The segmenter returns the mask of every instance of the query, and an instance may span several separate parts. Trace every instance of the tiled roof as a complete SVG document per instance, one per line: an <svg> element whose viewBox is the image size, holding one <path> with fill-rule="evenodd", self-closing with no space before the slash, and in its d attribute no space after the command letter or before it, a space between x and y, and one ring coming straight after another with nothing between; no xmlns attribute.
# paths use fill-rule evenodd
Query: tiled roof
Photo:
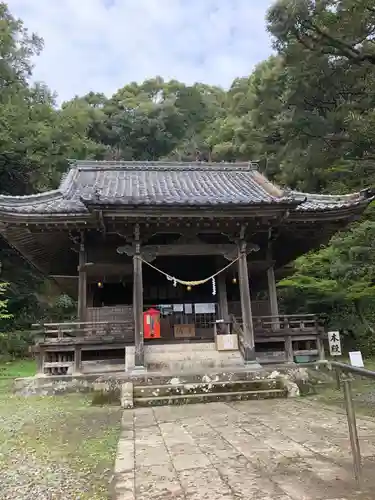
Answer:
<svg viewBox="0 0 375 500"><path fill-rule="evenodd" d="M24 214L83 214L88 212L87 206L93 205L162 206L240 206L281 203L286 203L300 210L332 210L359 204L366 198L360 193L344 196L313 195L288 190L284 191L270 182L250 164L226 163L210 164L151 162L146 163L134 162L107 162L75 161L62 181L58 190L30 196L0 196L0 212L8 212Z"/></svg>
<svg viewBox="0 0 375 500"><path fill-rule="evenodd" d="M301 211L320 211L335 210L343 208L353 207L360 204L365 200L369 199L368 191L354 193L345 195L334 195L318 194L306 193L295 191L290 191L290 194L294 200L302 202L297 206L296 210Z"/></svg>

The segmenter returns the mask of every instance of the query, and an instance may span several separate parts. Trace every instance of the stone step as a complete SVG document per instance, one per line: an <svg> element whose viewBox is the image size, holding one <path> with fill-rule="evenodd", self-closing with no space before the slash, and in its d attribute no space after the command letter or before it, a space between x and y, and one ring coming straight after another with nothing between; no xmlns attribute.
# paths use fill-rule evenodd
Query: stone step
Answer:
<svg viewBox="0 0 375 500"><path fill-rule="evenodd" d="M149 370L145 373L141 373L133 376L133 382L135 386L170 385L180 385L192 383L204 383L229 382L255 380L255 381L279 379L281 374L278 371L247 366L241 367L229 367L221 370L213 369L215 370L177 371L169 373Z"/></svg>
<svg viewBox="0 0 375 500"><path fill-rule="evenodd" d="M242 354L238 351L213 351L208 351L196 352L192 351L170 352L168 351L164 353L158 352L157 353L150 351L147 358L148 363L156 363L169 361L195 361L201 363L208 360L214 360L217 362L223 362L228 364L228 360L235 360L236 363L239 360L243 361Z"/></svg>
<svg viewBox="0 0 375 500"><path fill-rule="evenodd" d="M243 360L239 359L237 363L233 360L229 360L228 362L213 359L209 359L198 361L193 359L191 360L170 361L166 362L165 361L157 362L147 362L147 370L153 372L180 373L196 371L219 370L228 370L240 368L244 366Z"/></svg>
<svg viewBox="0 0 375 500"><path fill-rule="evenodd" d="M176 405L225 401L258 400L261 399L284 398L288 397L286 389L271 389L273 390L249 391L229 392L197 394L166 396L138 398L134 398L134 405L140 407Z"/></svg>
<svg viewBox="0 0 375 500"><path fill-rule="evenodd" d="M182 343L159 344L155 343L149 344L145 344L144 348L146 354L150 352L155 353L162 353L160 354L169 353L176 353L176 354L192 352L198 352L200 353L210 351L216 351L216 344L213 342L180 342Z"/></svg>
<svg viewBox="0 0 375 500"><path fill-rule="evenodd" d="M141 398L164 397L183 395L197 394L220 393L255 391L282 389L285 387L280 379L266 379L264 380L247 380L225 381L219 381L177 384L149 385L145 386L139 385L134 386L134 398Z"/></svg>

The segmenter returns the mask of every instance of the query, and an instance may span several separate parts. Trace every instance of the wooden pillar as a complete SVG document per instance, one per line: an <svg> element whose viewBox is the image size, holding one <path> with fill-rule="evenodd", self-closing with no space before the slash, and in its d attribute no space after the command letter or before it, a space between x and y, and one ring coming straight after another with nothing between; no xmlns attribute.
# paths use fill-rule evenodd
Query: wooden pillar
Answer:
<svg viewBox="0 0 375 500"><path fill-rule="evenodd" d="M321 361L325 360L325 357L324 344L323 340L319 335L316 340L317 347L318 353L318 359Z"/></svg>
<svg viewBox="0 0 375 500"><path fill-rule="evenodd" d="M294 353L293 348L292 337L290 336L286 336L285 339L285 351L286 361L289 362L293 362L294 360Z"/></svg>
<svg viewBox="0 0 375 500"><path fill-rule="evenodd" d="M268 290L270 306L270 312L272 317L272 330L280 330L279 314L277 294L276 283L275 278L274 269L273 265L267 269Z"/></svg>
<svg viewBox="0 0 375 500"><path fill-rule="evenodd" d="M238 268L240 296L241 304L243 329L244 343L244 359L248 362L256 362L255 351L255 346L253 324L252 318L250 288L249 283L246 246L246 241L241 240L238 247L239 255Z"/></svg>
<svg viewBox="0 0 375 500"><path fill-rule="evenodd" d="M92 307L93 307L94 295L94 289L92 285L88 285L87 288L87 297L86 304L87 308ZM87 318L87 313L86 315L86 320Z"/></svg>
<svg viewBox="0 0 375 500"><path fill-rule="evenodd" d="M44 375L44 367L45 355L45 351L43 347L39 347L39 352L38 352L36 357L37 365L37 375Z"/></svg>
<svg viewBox="0 0 375 500"><path fill-rule="evenodd" d="M81 346L77 346L76 344L74 352L74 365L73 374L80 374L82 370L82 351Z"/></svg>
<svg viewBox="0 0 375 500"><path fill-rule="evenodd" d="M135 233L135 253L133 257L133 308L134 318L135 340L135 367L140 368L144 367L144 343L143 320L143 290L142 267L142 263L140 251L139 232L139 228L137 225Z"/></svg>
<svg viewBox="0 0 375 500"><path fill-rule="evenodd" d="M278 304L277 293L275 277L274 271L274 267L272 266L268 268L267 273L268 284L269 296L271 315L274 316L279 316Z"/></svg>
<svg viewBox="0 0 375 500"><path fill-rule="evenodd" d="M223 272L218 275L218 289L219 309L220 319L222 319L227 322L229 318L228 305L227 295L226 280L226 276ZM225 324L225 330L228 331L228 326L229 325Z"/></svg>
<svg viewBox="0 0 375 500"><path fill-rule="evenodd" d="M81 239L79 251L78 279L78 312L77 314L79 322L86 322L87 302L87 274L85 266L87 262L86 254L84 237L84 233L82 231L81 235Z"/></svg>

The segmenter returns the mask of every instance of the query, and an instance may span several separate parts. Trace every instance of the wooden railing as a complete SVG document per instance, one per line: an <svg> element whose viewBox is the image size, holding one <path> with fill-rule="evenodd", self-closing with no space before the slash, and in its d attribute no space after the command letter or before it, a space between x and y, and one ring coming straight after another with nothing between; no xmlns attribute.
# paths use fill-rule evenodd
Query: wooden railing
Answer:
<svg viewBox="0 0 375 500"><path fill-rule="evenodd" d="M308 354L317 354L320 359L324 359L324 349L322 339L324 331L320 325L316 316L311 314L300 315L296 314L294 315L264 316L253 318L254 340L259 343L283 342L286 360L291 363L294 359L295 355ZM242 324L242 318L237 318L232 315L232 331L238 335L239 345L243 357L245 352L244 345L244 334ZM316 344L316 349L300 350L295 350L293 346L293 341L312 341Z"/></svg>
<svg viewBox="0 0 375 500"><path fill-rule="evenodd" d="M33 350L36 356L38 373L52 375L67 375L70 369L72 374L79 374L82 370L82 350L105 349L122 349L128 344L134 342L134 329L132 320L123 320L125 321L79 322L51 323L41 323L32 325L35 330L37 340Z"/></svg>
<svg viewBox="0 0 375 500"><path fill-rule="evenodd" d="M243 331L241 322L234 316L233 315L230 317L231 323L231 333L236 334L238 338L238 341L239 349L241 353L243 358L245 359L244 339L243 335Z"/></svg>
<svg viewBox="0 0 375 500"><path fill-rule="evenodd" d="M133 323L130 319L125 321L97 322L75 322L53 323L41 323L32 325L35 331L35 334L40 336L40 341L46 340L60 342L76 340L81 341L99 340L108 341L118 339L131 342L134 338Z"/></svg>
<svg viewBox="0 0 375 500"><path fill-rule="evenodd" d="M275 333L279 332L283 335L287 333L294 334L299 334L302 332L314 332L318 331L319 327L318 321L316 316L312 314L294 314L292 315L264 316L254 317L253 322L255 335L262 336L266 334L270 334L274 335Z"/></svg>

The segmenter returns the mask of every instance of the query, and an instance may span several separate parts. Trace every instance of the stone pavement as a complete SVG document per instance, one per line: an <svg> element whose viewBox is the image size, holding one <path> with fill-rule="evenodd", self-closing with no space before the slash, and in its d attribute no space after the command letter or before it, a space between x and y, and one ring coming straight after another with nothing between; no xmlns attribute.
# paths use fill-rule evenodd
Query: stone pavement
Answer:
<svg viewBox="0 0 375 500"><path fill-rule="evenodd" d="M115 500L160 500L164 499L217 500L375 500L375 421L368 419L357 420L364 466L365 490L373 489L371 494L355 492L346 419L345 415L332 408L323 407L305 399L289 399L160 407L131 410L125 410L123 416L123 429L119 443L115 471Z"/></svg>

